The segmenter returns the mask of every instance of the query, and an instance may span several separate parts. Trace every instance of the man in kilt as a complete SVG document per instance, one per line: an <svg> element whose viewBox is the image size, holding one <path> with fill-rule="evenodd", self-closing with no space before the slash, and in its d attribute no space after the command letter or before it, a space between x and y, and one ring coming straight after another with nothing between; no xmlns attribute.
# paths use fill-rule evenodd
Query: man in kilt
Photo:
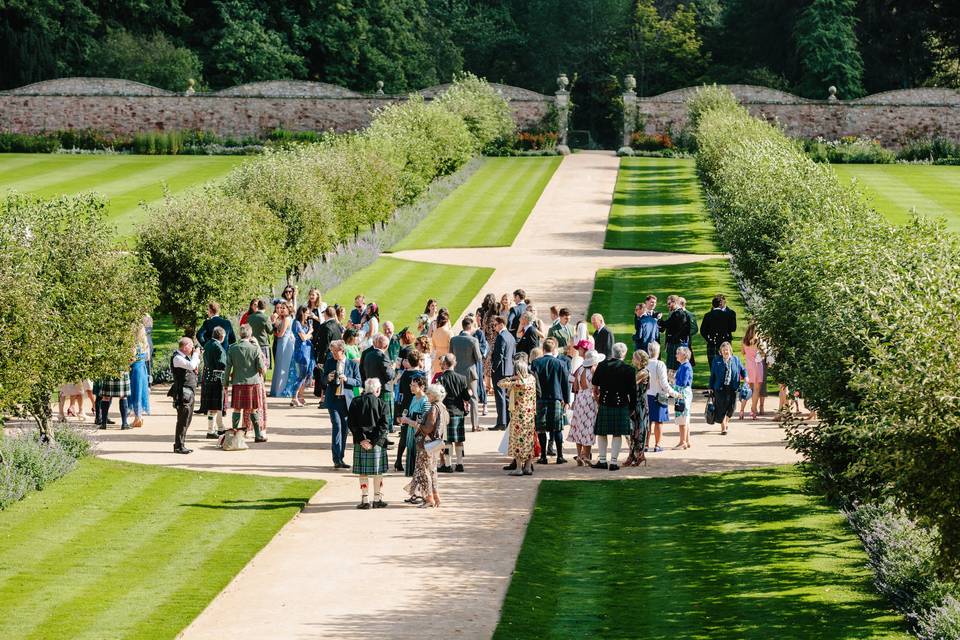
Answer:
<svg viewBox="0 0 960 640"><path fill-rule="evenodd" d="M232 412L232 429L239 430L243 413L246 412L255 432L255 442L259 443L268 441L262 434L259 416L257 412L261 401L261 377L265 371L260 348L250 340L252 333L250 325L241 325L239 332L240 340L229 348L224 376L225 383L229 389L232 385L231 402Z"/></svg>
<svg viewBox="0 0 960 640"><path fill-rule="evenodd" d="M570 371L564 361L557 357L558 344L556 338L547 338L543 344L543 355L532 362L529 369L537 379L537 392L535 425L541 452L539 464L547 464L548 446L548 433L555 447L557 464L566 463L562 453L562 429L564 425L565 408L570 394Z"/></svg>
<svg viewBox="0 0 960 640"><path fill-rule="evenodd" d="M224 432L223 416L225 412L224 375L227 364L227 352L224 345L227 338L226 330L221 326L215 326L210 333L211 337L203 346L203 362L204 366L201 381L201 394L200 407L196 413L207 416L207 439L218 439Z"/></svg>
<svg viewBox="0 0 960 640"><path fill-rule="evenodd" d="M441 357L441 373L437 380L438 384L442 385L446 393L444 404L448 411L450 417L444 439L447 450L438 472L449 473L454 471L463 472L464 468L462 463L465 437L464 421L465 413L470 403L470 389L468 379L454 370L456 366L456 358L452 353L448 353ZM455 456L456 462L455 466L449 465Z"/></svg>
<svg viewBox="0 0 960 640"><path fill-rule="evenodd" d="M599 452L599 461L591 467L595 469L607 469L614 471L619 470L618 457L622 442L622 436L632 434L631 410L636 403L636 391L635 369L624 361L628 346L619 342L612 346L611 357L598 365L593 375L592 382L598 393L598 412L594 431L598 438ZM613 436L611 460L608 466L607 460L608 436Z"/></svg>
<svg viewBox="0 0 960 640"><path fill-rule="evenodd" d="M388 427L380 395L381 385L379 378L371 377L364 382L364 392L350 403L348 417L348 424L354 440L352 473L359 475L361 494L361 503L357 505L357 509L384 508L388 504L382 500L383 476L387 471L389 463L386 443ZM374 499L371 504L368 500L370 483L374 487Z"/></svg>
<svg viewBox="0 0 960 640"><path fill-rule="evenodd" d="M173 376L173 384L168 393L177 412L177 417L173 452L180 454L188 454L193 451L187 448L185 443L186 433L193 418L195 394L197 387L197 372L199 365L199 353L195 348L192 338L182 337L179 341L178 348L170 358L170 369Z"/></svg>
<svg viewBox="0 0 960 640"><path fill-rule="evenodd" d="M98 425L99 429L107 429L108 415L113 398L119 398L119 408L121 419L121 429L126 430L131 428L127 422L128 406L127 399L131 393L131 383L128 371L123 371L116 377L107 377L99 380L99 389L95 391L98 403L97 409Z"/></svg>

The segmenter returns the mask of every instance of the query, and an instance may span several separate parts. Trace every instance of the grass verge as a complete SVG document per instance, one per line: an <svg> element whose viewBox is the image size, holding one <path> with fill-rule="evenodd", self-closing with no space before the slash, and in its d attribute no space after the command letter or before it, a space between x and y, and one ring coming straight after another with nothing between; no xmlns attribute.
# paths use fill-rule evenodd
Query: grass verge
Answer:
<svg viewBox="0 0 960 640"><path fill-rule="evenodd" d="M838 512L800 490L801 476L789 466L719 474L640 480L575 482L543 481L494 638L636 638L672 640L679 638L814 638L833 639L906 638L901 621L872 590L864 552Z"/></svg>
<svg viewBox="0 0 960 640"><path fill-rule="evenodd" d="M635 157L623 157L621 162L604 244L607 249L662 251L709 254L719 252L713 225L706 212L693 160Z"/></svg>
<svg viewBox="0 0 960 640"><path fill-rule="evenodd" d="M390 251L433 248L510 246L563 158L557 157L521 157L517 158L487 158L473 176L439 204L410 234L390 248Z"/></svg>
<svg viewBox="0 0 960 640"><path fill-rule="evenodd" d="M32 494L0 514L0 593L5 611L0 618L0 637L27 639L56 638L173 638L189 624L286 522L290 520L323 485L321 481L187 471L89 458L81 460L74 471L42 492Z"/></svg>

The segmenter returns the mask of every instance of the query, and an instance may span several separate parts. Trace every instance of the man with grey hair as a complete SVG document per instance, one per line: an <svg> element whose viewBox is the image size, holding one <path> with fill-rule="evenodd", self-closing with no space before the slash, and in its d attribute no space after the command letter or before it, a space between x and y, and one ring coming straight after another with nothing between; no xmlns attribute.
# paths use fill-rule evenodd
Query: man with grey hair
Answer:
<svg viewBox="0 0 960 640"><path fill-rule="evenodd" d="M613 332L606 326L603 315L595 312L591 317L591 323L595 330L593 334L594 342L596 351L605 355L608 361L611 356L615 338Z"/></svg>
<svg viewBox="0 0 960 640"><path fill-rule="evenodd" d="M598 412L594 431L598 438L599 450L599 461L591 467L599 469L619 470L618 457L622 442L622 436L632 434L631 413L637 401L636 371L632 366L624 362L628 347L623 343L614 343L611 350L611 357L598 365L593 375L592 384L599 389ZM611 460L608 465L607 458L608 437L613 436Z"/></svg>
<svg viewBox="0 0 960 640"><path fill-rule="evenodd" d="M171 357L170 366L173 377L173 385L167 394L173 399L177 414L174 448L174 453L183 454L188 454L193 451L185 447L185 438L187 430L192 420L195 396L198 381L197 372L199 364L199 351L195 350L192 338L186 337L181 337L178 344L178 348Z"/></svg>
<svg viewBox="0 0 960 640"><path fill-rule="evenodd" d="M328 410L331 420L331 430L332 434L331 451L335 469L345 469L351 467L342 460L345 453L346 437L348 430L348 414L349 406L354 397L354 388L362 385L359 365L356 361L346 357L346 344L341 340L334 340L330 344L322 369L321 376L326 386L324 394L323 403Z"/></svg>
<svg viewBox="0 0 960 640"><path fill-rule="evenodd" d="M372 345L361 353L360 364L361 380L365 382L373 378L379 380L381 387L380 399L384 406L384 413L386 417L389 431L393 432L394 412L394 401L392 383L395 373L395 365L386 352L389 345L389 340L384 334L376 334L372 340Z"/></svg>
<svg viewBox="0 0 960 640"><path fill-rule="evenodd" d="M469 384L466 377L458 373L454 369L456 365L456 357L450 352L440 358L441 373L435 382L442 385L446 393L443 403L448 411L450 417L444 438L448 451L444 456L438 471L443 473L460 472L465 471L462 462L465 437L464 421L465 411L470 402ZM456 461L455 466L449 465L455 455Z"/></svg>
<svg viewBox="0 0 960 640"><path fill-rule="evenodd" d="M387 435L387 423L383 408L383 404L379 397L381 392L381 382L377 377L370 377L363 384L364 392L350 403L348 423L354 442L352 472L360 477L361 501L357 509L383 508L388 505L382 499L383 476L388 470L388 459L386 443ZM370 483L374 489L374 500L371 504L368 499Z"/></svg>
<svg viewBox="0 0 960 640"><path fill-rule="evenodd" d="M541 336L537 328L536 321L536 316L532 311L527 311L522 314L517 334L518 338L516 346L516 351L524 353L529 357L532 350L540 346Z"/></svg>
<svg viewBox="0 0 960 640"><path fill-rule="evenodd" d="M451 338L450 345L450 353L454 355L456 360L455 371L465 377L468 382L470 397L470 413L471 431L475 432L480 430L478 419L478 406L479 390L478 383L482 378L482 365L484 356L478 339L473 335L474 325L474 318L468 315L462 321L461 325L463 330L460 334Z"/></svg>

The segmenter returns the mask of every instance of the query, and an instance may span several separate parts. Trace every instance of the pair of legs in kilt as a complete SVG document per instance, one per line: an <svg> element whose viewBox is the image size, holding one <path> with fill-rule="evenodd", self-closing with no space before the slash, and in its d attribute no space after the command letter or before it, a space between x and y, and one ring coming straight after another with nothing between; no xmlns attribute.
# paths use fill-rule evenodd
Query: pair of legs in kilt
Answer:
<svg viewBox="0 0 960 640"><path fill-rule="evenodd" d="M370 508L381 508L387 506L383 499L382 493L383 485L383 475L378 474L370 476L366 475L360 475L359 477L361 492L361 503L357 507L363 509ZM372 483L374 490L374 499L373 504L369 503L369 488Z"/></svg>
<svg viewBox="0 0 960 640"><path fill-rule="evenodd" d="M250 421L254 428L255 434L255 439L259 441L263 440L258 411L250 409L247 410L234 408L232 415L232 429L237 430L241 429L241 421L243 412L246 411L249 417ZM220 418L222 425L222 417L221 419L219 410L216 417ZM208 421L210 418L208 415Z"/></svg>
<svg viewBox="0 0 960 640"><path fill-rule="evenodd" d="M599 452L599 460L598 464L603 465L607 464L608 435L598 435L597 437ZM616 435L612 437L612 448L610 462L611 465L617 465L618 458L622 444L622 436Z"/></svg>

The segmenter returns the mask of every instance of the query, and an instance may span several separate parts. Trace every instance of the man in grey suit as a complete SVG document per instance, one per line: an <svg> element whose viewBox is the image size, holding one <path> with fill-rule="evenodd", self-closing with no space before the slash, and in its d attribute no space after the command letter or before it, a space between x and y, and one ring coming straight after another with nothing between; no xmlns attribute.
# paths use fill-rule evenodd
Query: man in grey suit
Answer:
<svg viewBox="0 0 960 640"><path fill-rule="evenodd" d="M483 358L478 340L470 334L473 328L474 320L470 315L462 320L463 333L450 339L450 351L456 358L455 372L467 377L470 394L470 411L471 431L477 431L481 430L478 424L478 383L477 364L482 362Z"/></svg>
<svg viewBox="0 0 960 640"><path fill-rule="evenodd" d="M514 358L516 351L516 342L513 336L506 328L506 321L501 317L496 317L495 322L495 329L497 333L491 357L491 374L495 396L497 415L497 421L494 430L505 430L509 422L508 405L506 391L499 386L499 381L514 375Z"/></svg>

